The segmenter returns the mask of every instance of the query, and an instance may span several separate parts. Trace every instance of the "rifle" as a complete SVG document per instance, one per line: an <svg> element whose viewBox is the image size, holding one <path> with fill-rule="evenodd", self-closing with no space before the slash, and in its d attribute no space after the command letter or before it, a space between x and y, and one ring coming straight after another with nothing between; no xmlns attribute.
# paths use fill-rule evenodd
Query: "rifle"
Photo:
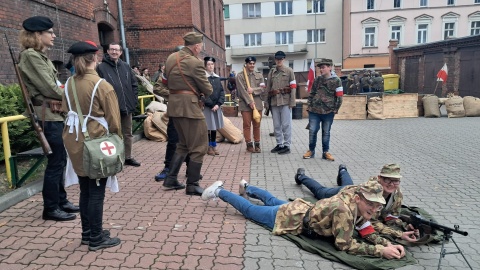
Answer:
<svg viewBox="0 0 480 270"><path fill-rule="evenodd" d="M268 99L267 104L268 104L268 108L266 109L264 114L267 116L269 115L271 104L271 100L273 96L276 96L274 95L269 93L268 95ZM277 90L270 90L273 91L278 91L276 92L283 91L287 91L291 89L289 85Z"/></svg>
<svg viewBox="0 0 480 270"><path fill-rule="evenodd" d="M4 33L5 37L9 50L14 66L14 67L19 84L22 91L22 95L24 99L26 106L26 110L27 114L40 142L42 148L45 155L48 155L52 153L52 151L48 142L39 123L39 121L34 109L33 104L29 96L29 94L23 81L18 67L18 64L14 55L13 50L10 45L7 35Z"/></svg>
<svg viewBox="0 0 480 270"><path fill-rule="evenodd" d="M252 94L249 94L250 97L253 101L253 107L254 107L252 111L253 118L255 122L260 123L261 117L261 116L255 106L255 101ZM243 70L245 79L247 88L247 92L248 92L248 88L250 88L250 82L248 76L248 74L244 65Z"/></svg>
<svg viewBox="0 0 480 270"><path fill-rule="evenodd" d="M460 231L458 225L454 225L454 228L447 227L434 222L433 221L424 219L420 214L413 213L409 216L401 215L400 217L402 220L411 224L417 229L423 229L427 234L428 232L428 227L430 227L430 232L432 229L436 229L441 231L445 234L450 234L453 232L466 236L468 235L468 232L464 231Z"/></svg>

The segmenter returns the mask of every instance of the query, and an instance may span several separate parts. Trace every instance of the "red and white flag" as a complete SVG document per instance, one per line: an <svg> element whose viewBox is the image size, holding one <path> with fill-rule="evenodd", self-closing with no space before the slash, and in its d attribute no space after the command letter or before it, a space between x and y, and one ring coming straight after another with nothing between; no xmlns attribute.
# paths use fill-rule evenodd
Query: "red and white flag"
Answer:
<svg viewBox="0 0 480 270"><path fill-rule="evenodd" d="M310 92L315 78L315 68L314 59L312 59L308 75L308 79L307 84L308 88L308 92Z"/></svg>
<svg viewBox="0 0 480 270"><path fill-rule="evenodd" d="M441 70L437 73L437 81L442 81L445 85L448 75L448 71L446 63L445 63Z"/></svg>

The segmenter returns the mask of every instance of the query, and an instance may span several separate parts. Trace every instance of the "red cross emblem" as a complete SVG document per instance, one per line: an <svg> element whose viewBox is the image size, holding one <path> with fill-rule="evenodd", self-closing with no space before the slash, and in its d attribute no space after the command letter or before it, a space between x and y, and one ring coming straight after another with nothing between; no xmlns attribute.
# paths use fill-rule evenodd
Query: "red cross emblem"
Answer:
<svg viewBox="0 0 480 270"><path fill-rule="evenodd" d="M111 156L115 154L116 153L116 149L115 145L108 141L105 141L101 143L100 146L102 153L107 156Z"/></svg>

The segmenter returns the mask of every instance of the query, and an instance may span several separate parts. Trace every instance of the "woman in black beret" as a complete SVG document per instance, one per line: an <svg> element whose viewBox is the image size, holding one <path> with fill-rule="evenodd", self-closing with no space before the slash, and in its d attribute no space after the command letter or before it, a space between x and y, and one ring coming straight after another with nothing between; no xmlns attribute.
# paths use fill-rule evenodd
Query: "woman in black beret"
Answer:
<svg viewBox="0 0 480 270"><path fill-rule="evenodd" d="M32 99L33 105L39 119L43 122L44 134L52 150L52 154L47 155L48 162L45 170L42 194L44 202L44 206L42 218L46 220L63 221L74 220L76 217L75 213L79 212L79 208L68 201L66 192L64 188L64 177L63 173L66 163L66 154L61 134L62 134L64 118L59 105L61 101L64 90L62 85L57 79L57 71L52 62L46 54L46 50L54 46L54 41L56 36L52 28L54 24L49 18L41 16L37 16L26 19L23 23L23 29L20 33L19 40L23 50L20 54L19 68L26 87Z"/></svg>
<svg viewBox="0 0 480 270"><path fill-rule="evenodd" d="M207 154L214 156L220 154L217 148L216 137L216 131L224 126L223 119L223 114L221 108L225 100L225 93L219 77L218 75L214 73L215 62L215 58L211 57L205 57L204 62L206 70L206 74L210 83L212 84L213 89L213 93L206 99L205 104L204 113L207 124L209 143Z"/></svg>
<svg viewBox="0 0 480 270"><path fill-rule="evenodd" d="M107 178L91 179L87 175L83 163L84 135L81 131L81 127L77 121L79 112L76 105L75 95L73 91L73 84L75 85L79 106L83 115L90 115L96 118L83 119L87 122L87 131L91 139L101 137L107 133L121 134L121 124L119 107L116 94L112 86L106 81L100 78L95 70L98 59L97 52L98 48L94 42L90 41L74 43L67 52L73 54L73 64L76 72L74 76L70 77L66 84L62 102L63 108L68 114L63 132L63 140L74 170L78 177L80 188L80 213L82 229L82 244L88 245L90 251L120 245L120 238L110 238L110 231L102 229L103 217L103 208ZM110 181L117 181L113 176ZM113 153L114 147L109 146Z"/></svg>

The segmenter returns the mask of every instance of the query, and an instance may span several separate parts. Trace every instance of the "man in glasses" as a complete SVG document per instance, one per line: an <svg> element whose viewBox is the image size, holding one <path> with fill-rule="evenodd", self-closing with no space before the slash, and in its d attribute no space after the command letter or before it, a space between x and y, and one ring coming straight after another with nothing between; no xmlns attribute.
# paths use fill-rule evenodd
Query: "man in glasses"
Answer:
<svg viewBox="0 0 480 270"><path fill-rule="evenodd" d="M382 234L388 235L405 240L409 242L414 242L419 233L411 224L406 224L399 218L403 197L400 187L401 178L399 165L391 163L383 166L378 176L372 177L368 180L380 183L383 189L383 196L385 203L383 209L376 214L372 220L372 224L376 231ZM304 185L312 192L315 198L319 200L332 197L337 194L351 193L355 187L345 165L341 164L339 170L337 177L337 183L338 187L326 187L322 185L315 180L305 175L305 169L299 168L295 177L295 182L299 185ZM403 228L405 232L393 228L393 226Z"/></svg>

